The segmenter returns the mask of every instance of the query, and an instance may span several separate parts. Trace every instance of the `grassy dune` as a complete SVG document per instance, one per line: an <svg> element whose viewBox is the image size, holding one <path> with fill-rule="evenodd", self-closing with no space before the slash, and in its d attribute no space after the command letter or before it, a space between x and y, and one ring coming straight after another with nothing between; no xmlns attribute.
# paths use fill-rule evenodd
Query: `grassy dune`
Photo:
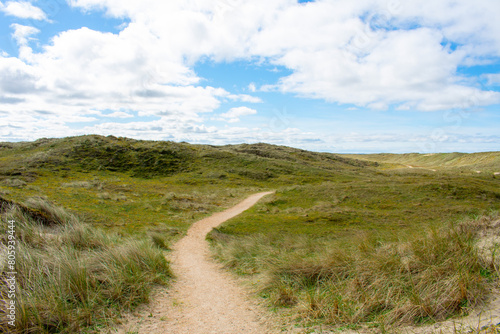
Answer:
<svg viewBox="0 0 500 334"><path fill-rule="evenodd" d="M59 139L45 139L27 143L5 143L0 145L0 190L6 197L18 201L34 196L45 196L62 206L79 213L98 226L124 233L144 233L149 231L175 237L185 232L191 223L214 212L231 206L249 194L264 189L272 189L290 184L313 183L323 181L340 174L350 177L371 163L338 157L332 154L321 154L283 147L276 147L264 144L215 147L164 142L147 142L115 137L84 136Z"/></svg>
<svg viewBox="0 0 500 334"><path fill-rule="evenodd" d="M409 165L415 167L437 168L442 170L451 169L459 170L462 172L467 171L471 171L475 172L479 171L491 174L496 172L500 172L500 152L485 152L481 153L474 153L470 154L462 153L447 153L425 154L378 154L356 155L342 155L345 157L378 162L395 167L406 167Z"/></svg>
<svg viewBox="0 0 500 334"><path fill-rule="evenodd" d="M5 332L34 333L75 333L97 329L113 319L123 310L128 310L148 300L148 295L155 284L167 284L171 276L170 268L161 250L150 240L140 240L125 238L98 230L84 223L76 216L40 198L32 198L23 206L2 201L2 221L15 220L15 230L18 242L16 249L17 290L16 295L16 327L9 326L4 313L0 320L0 329ZM7 302L7 277L2 273L10 271L5 262L2 262L1 290L2 300ZM7 240L7 225L2 223L0 233L4 245Z"/></svg>
<svg viewBox="0 0 500 334"><path fill-rule="evenodd" d="M217 258L229 268L246 277L251 277L260 291L260 295L268 301L269 305L306 325L329 324L339 328L359 329L362 325L374 328L386 328L398 325L427 324L459 315L464 315L487 298L491 288L497 286L500 264L499 258L483 258L476 246L481 232L498 223L496 214L471 221L433 228L390 233L360 231L350 236L325 238L308 235L292 236L288 234L263 234L236 237L215 231L210 235ZM487 250L492 254L497 253L500 247L497 243Z"/></svg>
<svg viewBox="0 0 500 334"><path fill-rule="evenodd" d="M381 328L403 324L421 324L463 314L487 297L489 289L499 279L497 258L485 261L477 247L477 239L498 219L496 213L500 208L500 176L493 174L500 170L499 153L416 155L336 155L263 144L214 146L167 142L141 141L117 137L82 136L23 143L0 143L0 195L7 200L3 210L3 222L10 215L22 222L17 232L23 237L18 260L25 292L40 288L40 293L22 293L23 311L20 326L28 332L73 332L93 329L122 311L145 301L151 285L168 282L169 269L161 254L197 220L233 205L249 194L264 190L277 190L253 208L213 231L210 236L215 256L229 268L249 279L259 281L256 286L272 308L308 324L327 324L340 328L366 326ZM12 207L9 201L27 204ZM30 268L46 273L34 275ZM58 311L49 313L47 307Z"/></svg>

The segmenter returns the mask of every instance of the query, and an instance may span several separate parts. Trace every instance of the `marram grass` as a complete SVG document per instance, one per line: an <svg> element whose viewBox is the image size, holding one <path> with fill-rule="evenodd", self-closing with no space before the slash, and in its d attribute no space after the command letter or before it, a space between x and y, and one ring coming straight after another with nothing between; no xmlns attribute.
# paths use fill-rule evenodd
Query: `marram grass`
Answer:
<svg viewBox="0 0 500 334"><path fill-rule="evenodd" d="M217 256L227 266L240 274L249 275L258 274L261 294L275 308L286 309L303 321L326 323L336 326L357 326L365 323L375 326L415 325L447 319L452 316L465 315L473 307L481 303L498 278L499 258L486 258L480 254L477 244L479 234L486 226L475 221L409 234L401 235L400 239L366 232L348 238L335 240L322 239L309 236L258 235L243 237L232 237L214 230L211 234ZM481 222L493 221L492 217L482 217Z"/></svg>
<svg viewBox="0 0 500 334"><path fill-rule="evenodd" d="M15 329L7 324L3 304L0 328L3 332L18 333L77 333L98 328L115 318L124 310L128 310L147 300L152 287L156 284L167 284L171 276L170 268L161 250L148 240L141 241L124 238L92 228L82 222L76 217L42 199L35 199L28 202L30 208L43 211L52 218L53 226L48 226L41 224L15 206L3 205L1 238L6 237L4 221L13 218L16 222L16 234L19 240L16 263L18 289L16 295L17 304ZM1 290L4 295L6 267L2 271ZM3 294L1 300L7 300Z"/></svg>

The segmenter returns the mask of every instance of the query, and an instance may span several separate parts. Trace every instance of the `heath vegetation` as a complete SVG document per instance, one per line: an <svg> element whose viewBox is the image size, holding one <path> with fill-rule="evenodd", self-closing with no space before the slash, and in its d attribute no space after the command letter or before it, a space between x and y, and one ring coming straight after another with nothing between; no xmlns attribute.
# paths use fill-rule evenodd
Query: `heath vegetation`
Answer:
<svg viewBox="0 0 500 334"><path fill-rule="evenodd" d="M3 198L2 221L12 216L18 221L19 249L18 255L21 310L18 322L25 332L76 332L96 328L118 313L146 301L151 287L156 284L166 284L172 275L162 253L197 220L235 204L249 194L265 190L277 190L253 208L227 222L209 235L215 256L230 269L252 282L271 308L302 323L327 325L342 328L373 327L383 331L388 326L428 323L468 313L472 307L485 301L498 280L498 243L491 241L485 249L483 239L494 234L500 206L500 152L470 154L344 155L310 152L293 148L263 144L215 146L167 142L140 141L124 138L93 136L82 136L59 139L42 139L34 142L0 144L0 194Z"/></svg>

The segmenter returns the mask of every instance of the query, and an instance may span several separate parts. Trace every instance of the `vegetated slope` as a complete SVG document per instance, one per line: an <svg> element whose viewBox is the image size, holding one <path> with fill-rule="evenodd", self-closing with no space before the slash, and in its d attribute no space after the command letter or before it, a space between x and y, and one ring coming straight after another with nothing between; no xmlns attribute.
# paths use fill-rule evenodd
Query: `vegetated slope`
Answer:
<svg viewBox="0 0 500 334"><path fill-rule="evenodd" d="M492 293L491 289L497 286L499 260L494 255L498 250L498 244L485 250L494 257L483 257L477 247L477 241L481 233L499 225L498 216L492 216L451 226L442 226L424 230L414 230L403 238L399 235L382 235L372 232L361 231L347 238L315 238L310 235L291 236L287 233L265 235L235 236L213 232L211 236L219 258L230 268L241 274L252 275L261 288L261 295L274 307L311 324L333 325L338 329L382 328L385 332L390 326L430 324L454 316L465 315L482 302ZM489 320L486 311L481 321Z"/></svg>
<svg viewBox="0 0 500 334"><path fill-rule="evenodd" d="M0 228L0 300L8 302L8 279L12 276L9 272L16 271L15 320L15 327L8 323L6 306L3 302L0 311L0 333L80 333L91 327L102 326L125 310L129 310L148 300L149 293L154 284L166 284L172 276L169 265L160 249L154 246L152 240L137 240L103 232L84 223L80 218L41 198L32 198L22 205L0 198L0 217L2 221ZM14 236L16 240L16 262L8 264L5 244ZM12 234L8 232L7 221L13 221Z"/></svg>
<svg viewBox="0 0 500 334"><path fill-rule="evenodd" d="M0 143L0 191L5 197L20 202L31 196L45 196L60 205L85 216L97 225L122 232L135 233L158 233L165 238L177 238L195 221L231 205L246 196L261 189L272 189L291 184L318 183L331 179L359 179L374 172L368 167L376 163L343 158L332 154L315 153L302 150L265 144L216 146L158 141L143 141L131 139L90 135L57 139L41 139L34 142Z"/></svg>
<svg viewBox="0 0 500 334"><path fill-rule="evenodd" d="M500 172L500 152L483 152L479 153L446 153L424 154L410 153L412 154L377 154L355 155L343 155L341 156L357 159L405 167L409 165L415 167L440 168L440 169L453 168L468 170L488 172Z"/></svg>
<svg viewBox="0 0 500 334"><path fill-rule="evenodd" d="M0 171L4 175L34 176L28 172L43 168L56 172L68 168L84 171L102 170L116 172L128 172L131 176L145 178L152 177L171 176L175 174L195 172L200 173L217 172L221 178L228 177L262 180L279 176L283 173L295 173L312 175L322 170L339 170L349 167L361 167L375 164L373 163L340 157L333 154L314 153L296 149L265 144L224 146L195 145L162 141L143 141L131 139L91 135L89 136L71 137L60 139L41 139L34 142L12 143L0 143Z"/></svg>
<svg viewBox="0 0 500 334"><path fill-rule="evenodd" d="M94 136L84 136L59 139L41 139L34 142L10 143L1 144L2 170L4 174L22 173L27 170L47 169L55 172L69 168L79 171L106 170L106 171L127 172L134 176L141 177L148 177L158 175L170 175L183 169L188 161L189 153L184 146L166 142L158 143L148 143L122 138Z"/></svg>
<svg viewBox="0 0 500 334"><path fill-rule="evenodd" d="M400 322L404 310L411 309L412 318L404 321L416 323L463 312L486 294L481 293L496 273L474 256L474 237L462 239L458 233L447 231L447 222L500 209L500 178L492 174L469 172L471 167L446 168L432 164L437 171L406 167L412 163L404 156L400 162L333 155L265 144L214 146L166 142L139 141L125 138L94 136L83 136L60 139L45 139L30 143L2 143L0 149L0 190L7 198L19 201L34 195L46 196L61 205L84 215L96 224L132 234L149 233L161 244L167 239L181 235L193 222L234 204L246 195L260 190L279 189L274 196L211 234L220 257L228 266L243 274L261 274L268 277L262 293L275 305L297 310L302 317L326 322L356 326L361 322L371 322L377 325ZM446 291L454 295L453 300L445 300L429 315L429 300L437 300L434 294L423 294L404 284L399 291L411 292L400 300L410 308L384 303L393 297L374 293L375 299L364 302L358 293L369 295L367 288L379 289L379 277L355 277L356 268L380 268L384 277L399 277L411 283L403 270L408 263L419 273L424 273L420 286L426 289L426 277L437 278L436 272L428 271L434 257L442 250L447 257L441 258L447 274L431 286L459 286L460 290ZM330 294L334 278L347 276L354 289L350 299L342 299L342 292ZM492 158L478 154L474 163L495 171L498 166L494 153ZM407 262L411 254L424 249L427 244L437 246L431 257L413 257L418 263ZM353 257L360 265L347 272L335 271ZM422 236L424 229L444 229L429 240ZM457 282L456 268L471 268L460 275L473 280ZM376 256L366 263L355 256L356 252ZM349 254L331 254L330 250L349 249ZM392 267L386 259L399 258ZM454 160L445 155L445 162ZM391 319L383 318L390 311ZM439 244L451 247L439 249ZM471 159L463 158L461 164Z"/></svg>

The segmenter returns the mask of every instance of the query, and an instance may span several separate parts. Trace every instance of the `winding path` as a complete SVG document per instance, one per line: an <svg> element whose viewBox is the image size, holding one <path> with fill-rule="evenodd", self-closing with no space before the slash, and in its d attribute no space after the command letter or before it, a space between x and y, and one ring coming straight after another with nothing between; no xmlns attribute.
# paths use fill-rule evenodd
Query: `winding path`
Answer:
<svg viewBox="0 0 500 334"><path fill-rule="evenodd" d="M133 333L210 334L249 333L262 334L278 332L266 324L265 313L259 307L228 273L223 271L221 266L209 260L209 247L205 237L212 229L227 220L243 212L255 204L263 197L273 192L264 192L253 195L231 208L199 221L192 225L186 236L176 243L170 259L176 280L168 290L158 291L152 298L152 302L138 314L129 316L125 323L118 328L118 333Z"/></svg>

